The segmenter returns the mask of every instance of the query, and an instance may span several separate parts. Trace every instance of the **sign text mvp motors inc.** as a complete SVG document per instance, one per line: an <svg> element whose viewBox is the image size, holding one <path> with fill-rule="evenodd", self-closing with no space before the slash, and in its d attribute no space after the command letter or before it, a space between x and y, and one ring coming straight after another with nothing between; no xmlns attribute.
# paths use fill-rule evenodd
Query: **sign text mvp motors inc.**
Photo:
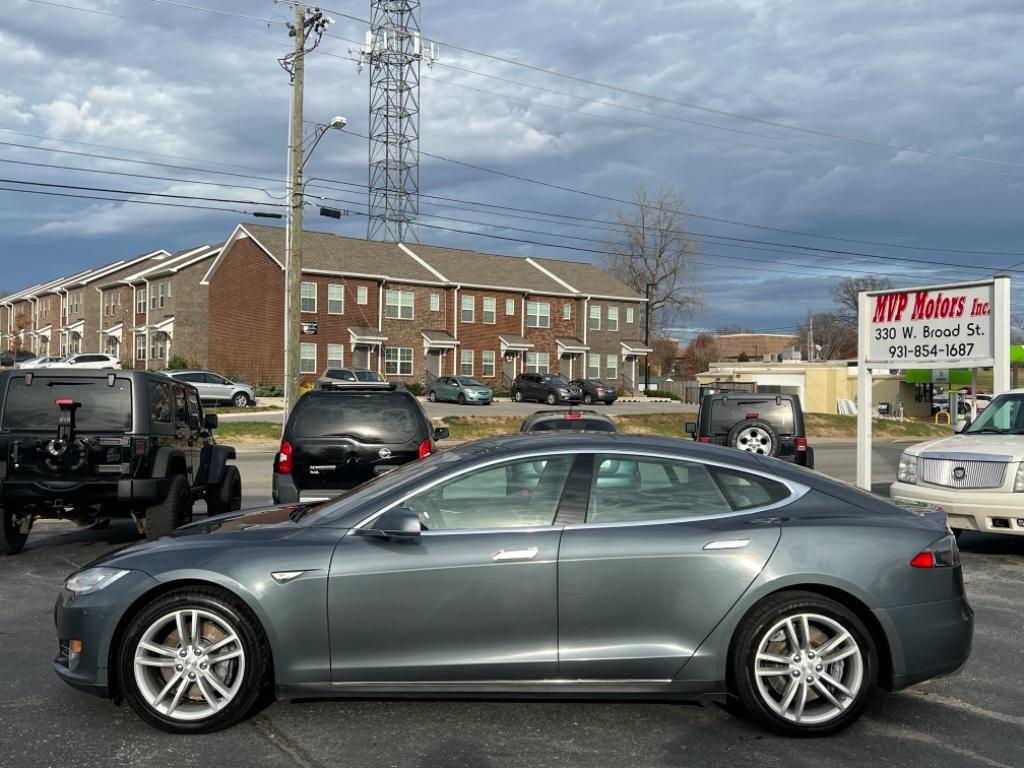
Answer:
<svg viewBox="0 0 1024 768"><path fill-rule="evenodd" d="M995 298L993 281L983 283L872 294L868 298L868 311L870 315L867 361L871 363L883 363L892 368L929 367L941 364L945 367L986 367L992 365L995 354L993 312Z"/></svg>

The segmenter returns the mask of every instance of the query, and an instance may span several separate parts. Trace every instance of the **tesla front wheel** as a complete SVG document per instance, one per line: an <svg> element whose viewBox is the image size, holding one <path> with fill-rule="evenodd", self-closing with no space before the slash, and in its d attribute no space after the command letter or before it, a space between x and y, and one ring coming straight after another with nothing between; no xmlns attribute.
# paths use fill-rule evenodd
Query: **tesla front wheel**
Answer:
<svg viewBox="0 0 1024 768"><path fill-rule="evenodd" d="M785 735L804 736L828 735L842 730L858 719L873 692L877 676L877 656L871 635L854 613L839 603L814 593L790 592L771 596L741 623L732 654L735 693L749 713L762 724Z"/></svg>
<svg viewBox="0 0 1024 768"><path fill-rule="evenodd" d="M141 610L129 624L120 647L119 670L125 698L138 715L155 727L174 733L198 733L216 731L230 726L249 713L267 683L269 651L261 629L232 599L217 590L196 587L176 590L163 595Z"/></svg>

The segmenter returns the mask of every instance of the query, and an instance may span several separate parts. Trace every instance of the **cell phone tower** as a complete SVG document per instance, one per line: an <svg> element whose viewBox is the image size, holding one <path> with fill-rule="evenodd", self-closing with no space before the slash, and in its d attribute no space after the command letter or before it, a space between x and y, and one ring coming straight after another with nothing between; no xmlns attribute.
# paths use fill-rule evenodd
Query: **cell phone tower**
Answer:
<svg viewBox="0 0 1024 768"><path fill-rule="evenodd" d="M364 64L369 66L369 143L368 238L394 242L418 242L415 224L419 207L419 171L420 65L425 59L429 67L437 57L433 42L424 50L419 27L419 0L371 0L371 25L359 54L359 70Z"/></svg>

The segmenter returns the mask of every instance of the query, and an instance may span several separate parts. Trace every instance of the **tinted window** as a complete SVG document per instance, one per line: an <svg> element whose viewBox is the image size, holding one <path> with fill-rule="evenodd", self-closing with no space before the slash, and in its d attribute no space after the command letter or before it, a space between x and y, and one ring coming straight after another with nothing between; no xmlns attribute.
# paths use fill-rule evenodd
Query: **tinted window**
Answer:
<svg viewBox="0 0 1024 768"><path fill-rule="evenodd" d="M171 404L170 385L159 381L149 380L149 387L150 409L150 417L153 422L171 424Z"/></svg>
<svg viewBox="0 0 1024 768"><path fill-rule="evenodd" d="M379 382L384 380L380 374L372 371L356 371L355 375L357 380L365 382Z"/></svg>
<svg viewBox="0 0 1024 768"><path fill-rule="evenodd" d="M356 379L352 372L346 369L328 369L325 373L326 378L349 381L355 381Z"/></svg>
<svg viewBox="0 0 1024 768"><path fill-rule="evenodd" d="M82 404L76 412L76 429L80 431L130 431L132 427L131 383L128 379L116 378L113 386L108 386L107 378L63 380L34 376L31 386L26 386L24 377L12 377L8 386L3 418L3 429L11 431L56 431L59 413L55 400L69 398Z"/></svg>
<svg viewBox="0 0 1024 768"><path fill-rule="evenodd" d="M206 377L203 373L185 373L175 375L174 378L193 383L205 383Z"/></svg>
<svg viewBox="0 0 1024 768"><path fill-rule="evenodd" d="M176 424L183 426L189 426L188 415L187 411L185 391L183 387L174 386L173 393L175 405L175 415Z"/></svg>
<svg viewBox="0 0 1024 768"><path fill-rule="evenodd" d="M563 376L550 374L543 377L543 381L553 386L565 386L569 383Z"/></svg>
<svg viewBox="0 0 1024 768"><path fill-rule="evenodd" d="M109 362L109 358L104 355L83 355L76 358L76 361L81 363L88 362Z"/></svg>
<svg viewBox="0 0 1024 768"><path fill-rule="evenodd" d="M782 434L794 434L794 421L792 401L785 399L745 399L741 396L713 397L712 404L710 429L713 434L727 434L737 423L748 420L757 420L766 421Z"/></svg>
<svg viewBox="0 0 1024 768"><path fill-rule="evenodd" d="M298 410L292 430L296 438L348 437L367 443L403 443L413 439L419 434L421 427L414 405L405 397L372 395L307 397Z"/></svg>
<svg viewBox="0 0 1024 768"><path fill-rule="evenodd" d="M455 381L462 386L483 386L480 382L472 378L468 377L458 377Z"/></svg>
<svg viewBox="0 0 1024 768"><path fill-rule="evenodd" d="M607 455L598 455L596 461L586 521L592 523L642 522L663 519L705 516L733 512L732 508L707 468L702 464L677 460Z"/></svg>
<svg viewBox="0 0 1024 768"><path fill-rule="evenodd" d="M202 424L202 413L200 404L197 393L190 390L187 394L189 412L190 426L193 430L197 430L201 428Z"/></svg>
<svg viewBox="0 0 1024 768"><path fill-rule="evenodd" d="M531 427L530 431L592 431L613 432L617 431L614 424L596 419L551 419L553 420L538 421Z"/></svg>
<svg viewBox="0 0 1024 768"><path fill-rule="evenodd" d="M791 493L785 485L763 477L725 469L717 468L713 471L720 486L732 506L737 510L749 509L774 504L786 498Z"/></svg>
<svg viewBox="0 0 1024 768"><path fill-rule="evenodd" d="M546 526L552 524L572 462L572 456L561 456L552 459L519 461L479 470L442 483L405 501L403 505L417 512L423 525L431 530Z"/></svg>

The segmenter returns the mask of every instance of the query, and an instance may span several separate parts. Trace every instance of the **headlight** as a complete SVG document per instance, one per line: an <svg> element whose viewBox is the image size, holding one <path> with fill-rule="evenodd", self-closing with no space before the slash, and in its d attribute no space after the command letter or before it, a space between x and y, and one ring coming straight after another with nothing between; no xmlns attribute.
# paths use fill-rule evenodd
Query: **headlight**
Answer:
<svg viewBox="0 0 1024 768"><path fill-rule="evenodd" d="M569 391L566 389L559 389L558 392L561 396L566 397L570 396L569 395Z"/></svg>
<svg viewBox="0 0 1024 768"><path fill-rule="evenodd" d="M1014 492L1024 492L1024 462L1021 462L1018 466L1017 472L1015 478L1013 489Z"/></svg>
<svg viewBox="0 0 1024 768"><path fill-rule="evenodd" d="M900 457L898 466L897 477L898 481L912 484L916 484L917 478L917 457L904 452Z"/></svg>
<svg viewBox="0 0 1024 768"><path fill-rule="evenodd" d="M68 579L64 584L65 588L77 594L88 594L102 590L128 573L128 570L117 569L104 567L96 567L79 572Z"/></svg>

